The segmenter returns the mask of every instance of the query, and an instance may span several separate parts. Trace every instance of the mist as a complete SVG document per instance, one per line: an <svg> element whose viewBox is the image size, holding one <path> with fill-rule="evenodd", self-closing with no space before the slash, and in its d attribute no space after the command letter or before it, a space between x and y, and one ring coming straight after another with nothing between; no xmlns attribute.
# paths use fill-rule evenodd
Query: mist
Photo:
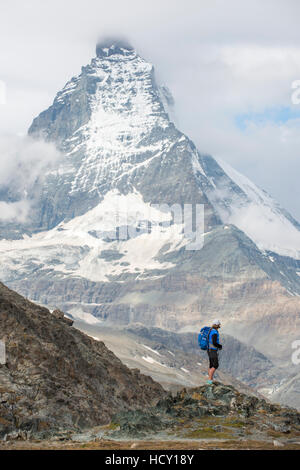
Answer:
<svg viewBox="0 0 300 470"><path fill-rule="evenodd" d="M10 136L0 136L0 191L9 195L9 200L4 201L0 201L0 220L11 221L24 222L29 218L31 210L37 201L38 193L37 189L42 182L47 170L54 166L61 155L53 144L45 142L41 140L36 140L26 136Z"/></svg>

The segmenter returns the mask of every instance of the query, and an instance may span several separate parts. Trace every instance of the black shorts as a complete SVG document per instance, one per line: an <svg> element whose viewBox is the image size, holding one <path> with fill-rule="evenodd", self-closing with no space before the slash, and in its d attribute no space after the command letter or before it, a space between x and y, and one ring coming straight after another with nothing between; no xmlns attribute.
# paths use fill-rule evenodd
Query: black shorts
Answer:
<svg viewBox="0 0 300 470"><path fill-rule="evenodd" d="M208 352L209 362L209 368L213 368L217 369L219 366L218 354L218 350L214 350L210 349L206 352Z"/></svg>

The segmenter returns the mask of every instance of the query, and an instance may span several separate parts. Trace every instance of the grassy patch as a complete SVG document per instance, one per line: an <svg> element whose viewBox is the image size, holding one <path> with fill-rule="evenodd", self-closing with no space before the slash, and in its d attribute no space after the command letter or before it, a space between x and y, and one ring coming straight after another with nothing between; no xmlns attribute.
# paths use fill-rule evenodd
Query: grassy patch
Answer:
<svg viewBox="0 0 300 470"><path fill-rule="evenodd" d="M231 439L233 438L233 434L228 431L229 430L219 432L210 427L203 427L203 428L191 431L187 433L184 437L194 439L214 438L219 439Z"/></svg>
<svg viewBox="0 0 300 470"><path fill-rule="evenodd" d="M230 419L226 418L228 419L223 420L223 422L219 424L223 424L221 425L232 428L241 428L246 426L245 422L236 419L228 418Z"/></svg>
<svg viewBox="0 0 300 470"><path fill-rule="evenodd" d="M119 425L121 424L112 422L104 428L107 428L105 429L111 430L115 430L119 428L121 426Z"/></svg>

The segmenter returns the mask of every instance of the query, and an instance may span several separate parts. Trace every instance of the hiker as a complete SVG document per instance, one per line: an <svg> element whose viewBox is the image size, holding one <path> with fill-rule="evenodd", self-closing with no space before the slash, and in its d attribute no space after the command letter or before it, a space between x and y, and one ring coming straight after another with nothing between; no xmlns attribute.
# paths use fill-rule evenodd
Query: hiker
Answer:
<svg viewBox="0 0 300 470"><path fill-rule="evenodd" d="M219 334L218 330L221 326L220 320L216 319L212 322L212 326L209 333L208 342L208 346L207 351L209 359L209 365L208 374L209 378L207 381L208 385L213 383L213 377L216 370L219 366L218 354L218 350L222 350L222 346L219 342Z"/></svg>

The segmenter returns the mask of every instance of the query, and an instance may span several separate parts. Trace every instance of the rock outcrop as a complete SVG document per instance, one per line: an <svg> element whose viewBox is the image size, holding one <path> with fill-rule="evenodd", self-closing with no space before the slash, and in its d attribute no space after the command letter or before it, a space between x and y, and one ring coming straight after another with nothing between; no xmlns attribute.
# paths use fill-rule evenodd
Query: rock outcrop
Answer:
<svg viewBox="0 0 300 470"><path fill-rule="evenodd" d="M224 439L273 441L274 437L295 440L300 436L300 413L296 410L289 408L284 408L253 396L248 396L239 392L231 386L225 386L220 383L189 389L184 389L178 392L176 396L169 395L158 402L156 406L146 410L130 411L124 411L114 416L112 422L117 429L111 433L114 438L127 437L141 438L168 435L169 440L175 437L179 439Z"/></svg>

